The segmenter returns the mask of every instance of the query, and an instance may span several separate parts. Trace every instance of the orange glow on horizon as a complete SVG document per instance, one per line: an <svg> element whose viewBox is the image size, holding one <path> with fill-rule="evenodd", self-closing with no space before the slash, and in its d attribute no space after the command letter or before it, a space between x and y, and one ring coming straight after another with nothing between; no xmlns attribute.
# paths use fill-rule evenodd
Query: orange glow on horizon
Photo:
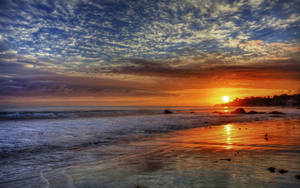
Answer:
<svg viewBox="0 0 300 188"><path fill-rule="evenodd" d="M64 105L68 106L69 105L74 106L78 105L83 106L89 105L94 106L131 106L129 105L138 106L209 106L224 103L222 98L225 94L230 97L228 101L232 101L237 98L243 98L251 96L269 96L278 95L286 93L291 94L296 94L297 90L292 91L279 89L265 89L261 88L257 89L249 88L209 88L205 89L189 89L169 91L168 95L162 96L152 95L154 96L127 96L113 95L109 96L107 95L103 95L95 96L97 95L85 96L62 96L58 97L54 96L48 96L44 97L36 96L26 96L17 98L13 96L7 97L0 99L0 104L7 105L16 104L16 100L21 105L57 105L59 106Z"/></svg>

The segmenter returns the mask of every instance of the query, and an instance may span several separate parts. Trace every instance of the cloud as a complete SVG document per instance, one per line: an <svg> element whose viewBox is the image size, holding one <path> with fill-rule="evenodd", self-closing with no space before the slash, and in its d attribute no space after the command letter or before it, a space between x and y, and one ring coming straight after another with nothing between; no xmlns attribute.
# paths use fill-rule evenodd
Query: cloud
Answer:
<svg viewBox="0 0 300 188"><path fill-rule="evenodd" d="M253 64L239 65L220 65L219 63L215 63L215 67L210 65L214 62L208 62L194 63L189 65L179 66L174 67L171 63L160 62L143 60L141 59L134 59L128 64L114 67L101 69L101 68L93 70L96 72L94 73L99 72L115 74L123 74L138 75L160 77L179 77L187 78L192 77L204 79L216 78L221 79L230 79L253 80L268 79L272 80L287 79L297 80L300 81L300 61L291 59L283 60L277 59L279 60L266 60L263 62Z"/></svg>
<svg viewBox="0 0 300 188"><path fill-rule="evenodd" d="M245 14L248 5L255 7L260 11L264 9L262 1L255 0L247 2L241 1L191 1L158 2L150 1L138 3L114 2L109 3L89 1L47 1L26 1L22 4L9 2L5 11L6 15L0 22L3 26L2 33L4 39L11 39L4 42L8 45L16 44L11 48L25 55L33 55L38 58L49 57L61 57L69 62L68 57L78 56L97 59L93 62L103 61L110 64L111 59L138 58L164 60L170 58L178 58L182 56L194 56L200 53L220 51L226 49L229 54L235 52L226 48L239 48L239 44L245 42L256 34L255 30L264 28L273 30L286 29L299 22L299 14L293 11L293 7L288 8L291 12L284 18L280 18L280 11L275 15L257 14L250 12L253 16ZM268 8L274 10L275 5ZM267 34L264 39L270 39Z"/></svg>
<svg viewBox="0 0 300 188"><path fill-rule="evenodd" d="M264 1L265 0L249 0L249 4L252 8L256 8L260 6Z"/></svg>
<svg viewBox="0 0 300 188"><path fill-rule="evenodd" d="M295 14L291 14L290 16L285 19L283 19L271 16L267 16L262 18L262 25L261 23L262 28L266 28L281 29L285 29L291 26L300 26L300 15Z"/></svg>
<svg viewBox="0 0 300 188"><path fill-rule="evenodd" d="M262 0L238 1L193 0L155 1L148 0L135 2L127 1L95 1L89 0L79 1L36 1L26 0L21 3L14 1L6 1L1 7L0 30L0 72L3 79L2 95L26 93L32 95L42 93L52 95L102 95L122 94L143 95L168 95L169 93L159 92L155 94L154 89L159 81L164 80L166 84L171 80L182 79L197 79L198 84L202 81L227 79L231 80L284 79L299 80L299 24L299 1L293 1L286 2ZM89 85L89 81L102 83ZM76 84L83 78L84 83ZM74 80L71 75L79 78ZM25 83L20 83L23 78ZM92 76L98 79L92 80ZM102 84L106 82L111 85Z"/></svg>
<svg viewBox="0 0 300 188"><path fill-rule="evenodd" d="M146 86L145 83L141 84L141 82L120 80L112 78L100 78L73 76L68 76L49 72L38 69L36 69L34 65L30 64L4 63L0 63L0 97L18 96L21 97L32 97L49 96L53 97L64 96L72 97L89 96L99 97L108 96L158 96L167 96L174 95L160 91L156 91Z"/></svg>

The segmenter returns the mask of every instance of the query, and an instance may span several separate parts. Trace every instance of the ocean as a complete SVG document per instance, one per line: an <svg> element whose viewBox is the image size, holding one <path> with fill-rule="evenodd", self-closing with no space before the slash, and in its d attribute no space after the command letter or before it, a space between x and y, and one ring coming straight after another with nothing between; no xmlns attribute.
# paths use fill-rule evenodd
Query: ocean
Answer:
<svg viewBox="0 0 300 188"><path fill-rule="evenodd" d="M294 131L298 131L300 114L300 110L295 108L269 107L244 107L247 111L254 110L260 112L268 112L264 114L218 114L214 111L230 112L237 107L163 107L131 106L53 106L49 107L1 107L0 114L0 187L132 187L136 186L153 187L161 187L160 183L164 183L162 187L183 187L185 179L180 174L184 169L179 170L172 165L176 164L189 163L190 157L188 152L196 148L188 147L184 150L180 145L172 144L168 139L168 150L161 153L158 151L154 154L164 156L160 162L151 161L151 157L155 151L162 147L162 138L177 138L173 134L182 133L182 131L194 130L200 128L199 136L205 128L228 126L241 126L248 123L247 127L250 129L258 124L262 127L271 124L275 126L283 122L290 122L298 124ZM187 187L201 187L209 182L214 185L212 179L203 182L194 178L194 174L189 177L189 173L198 173L197 169L190 167L184 176L191 181L186 183ZM289 149L295 151L288 154L293 159L300 156L299 141L300 131L293 134L296 140ZM207 176L207 174L218 174L219 168L210 170L206 167L200 174ZM201 143L207 142L205 148L215 149L213 142L209 142L205 134ZM182 150L187 156L178 158L173 156L176 149ZM229 142L225 140L219 144L225 147L220 151L237 151L227 147ZM296 161L294 173L300 172L300 163ZM155 167L164 161L170 165L163 168ZM219 132L214 131L210 133L216 142ZM215 151L210 153L206 151L201 154L213 158ZM221 181L212 187L223 187L227 182ZM150 163L141 161L139 157L149 157ZM285 185L298 185L295 178ZM158 174L168 177L170 182L165 179L158 178ZM272 111L279 111L285 114L267 114ZM164 114L165 109L171 110L173 114ZM287 126L281 125L283 131L287 131ZM198 166L204 160L199 157ZM196 141L191 139L188 144L192 144ZM137 171L144 175L139 178ZM153 182L146 180L151 177ZM256 131L264 131L267 129L260 129ZM147 167L140 169L143 164ZM255 150L251 144L251 150ZM241 151L247 150L241 147ZM264 136L260 135L265 142ZM169 158L164 155L170 154ZM149 151L151 154L145 156ZM174 143L179 142L175 139Z"/></svg>

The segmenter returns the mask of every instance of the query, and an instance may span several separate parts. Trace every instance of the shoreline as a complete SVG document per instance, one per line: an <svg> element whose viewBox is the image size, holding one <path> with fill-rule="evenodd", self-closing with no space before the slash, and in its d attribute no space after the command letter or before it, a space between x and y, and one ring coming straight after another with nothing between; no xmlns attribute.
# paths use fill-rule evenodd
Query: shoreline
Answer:
<svg viewBox="0 0 300 188"><path fill-rule="evenodd" d="M164 107L150 108L122 109L105 109L101 107L93 109L89 109L77 107L73 109L71 108L62 109L60 108L51 108L49 109L46 107L34 110L34 112L31 108L27 109L22 109L22 108L18 110L6 109L6 111L0 111L0 122L6 121L23 120L61 119L69 119L88 118L115 117L128 116L132 116L155 115L166 114L166 111L175 114L187 114L191 113L200 114L200 115L204 112L220 112L226 114L226 112L233 111L239 108L244 108L249 110L256 109L264 114L268 112L265 110L276 109L284 111L295 110L299 110L299 108L290 107L282 106L201 106L197 107L174 107L166 108Z"/></svg>
<svg viewBox="0 0 300 188"><path fill-rule="evenodd" d="M236 185L245 186L249 183L253 186L264 187L280 187L280 185L287 185L284 187L294 187L300 184L300 181L295 178L300 172L300 161L299 134L296 135L291 132L289 139L285 139L282 133L284 129L291 130L299 130L300 118L297 119L276 121L272 120L263 121L252 123L238 123L228 124L212 127L200 127L176 131L139 140L124 142L117 147L108 148L108 150L123 152L119 157L97 162L93 162L60 169L56 169L45 174L45 177L51 179L62 171L67 174L73 184L77 187L82 187L90 185L121 187L125 184L130 187L137 184L143 187L159 187L161 184L166 185L172 181L171 177L180 172L181 174L188 173L189 175L187 178L193 181L181 180L192 186L196 185L192 183L200 177L196 175L204 176L203 171L211 175L206 181L196 183L209 183L214 186L221 186L228 185L226 181L221 181L220 175L231 176L241 170L245 173L230 178ZM153 177L157 180L154 184L150 184L149 180L142 178L146 176ZM267 169L272 167L278 170L273 173ZM172 184L166 187L178 186L174 180ZM286 170L287 174L281 174L280 170ZM269 133L267 141L265 135L266 131ZM247 184L240 184L242 178ZM212 182L216 177L219 178L216 182ZM119 179L120 183L111 180ZM131 149L124 149L125 145ZM129 175L126 171L133 172ZM291 125L297 122L297 126ZM244 178L250 176L250 180ZM130 153L133 151L137 153ZM193 173L189 174L191 170Z"/></svg>
<svg viewBox="0 0 300 188"><path fill-rule="evenodd" d="M224 126L224 124L247 124L262 123L272 121L292 121L300 116L296 114L277 115L263 114L238 114L216 115L209 112L210 116L202 114L202 115L189 113L185 114L174 114L162 114L156 115L111 117L99 118L66 119L46 120L6 121L7 125L5 127L8 138L10 133L15 133L11 137L15 140L6 140L10 143L17 143L22 144L22 139L26 138L30 138L32 142L28 145L24 142L25 146L19 145L16 147L5 149L5 142L2 146L1 153L7 155L0 161L3 165L7 161L11 161L11 166L3 166L0 185L7 181L14 182L20 180L20 182L27 181L24 174L17 172L23 168L18 164L26 163L34 158L39 160L29 167L32 175L36 173L35 177L39 179L40 169L45 173L49 172L54 169L87 164L108 159L117 154L122 156L122 151L114 150L109 150L108 148L117 148L123 143L142 142L148 139L162 137L184 131L198 129L213 129ZM135 148L132 152L137 152L148 147L144 146ZM16 172L12 171L10 174L4 175L8 170L12 170L15 167ZM24 137L16 137L20 132ZM19 129L25 126L25 130ZM50 158L57 158L54 161ZM17 166L13 167L15 162ZM126 148L127 144L122 147ZM22 158L18 157L22 154ZM19 143L18 139L21 139Z"/></svg>

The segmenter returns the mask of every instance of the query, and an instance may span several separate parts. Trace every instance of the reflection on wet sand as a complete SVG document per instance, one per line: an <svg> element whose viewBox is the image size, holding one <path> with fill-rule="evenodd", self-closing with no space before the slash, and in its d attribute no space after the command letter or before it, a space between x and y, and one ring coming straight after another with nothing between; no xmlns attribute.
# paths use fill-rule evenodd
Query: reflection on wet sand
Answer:
<svg viewBox="0 0 300 188"><path fill-rule="evenodd" d="M257 151L262 150L290 150L292 146L295 151L299 151L300 136L299 129L299 121L288 122L270 121L265 122L260 122L240 124L228 124L221 126L217 126L203 127L180 131L168 134L168 135L155 138L150 141L132 143L130 144L143 145L155 145L168 146L172 148L181 149L190 148L194 150L210 150L226 152L232 152L236 150L253 150Z"/></svg>
<svg viewBox="0 0 300 188"><path fill-rule="evenodd" d="M138 140L122 143L117 147L110 147L111 153L122 153L121 156L112 160L68 168L64 171L72 181L76 187L133 187L138 186L143 187L298 187L300 182L296 177L300 172L300 119L296 120L283 120L258 122L239 124L235 123L218 126L205 127L190 129ZM53 172L46 175L49 179L58 172ZM267 169L271 167L275 168L274 173L272 173ZM282 173L276 169L282 169L288 172Z"/></svg>

